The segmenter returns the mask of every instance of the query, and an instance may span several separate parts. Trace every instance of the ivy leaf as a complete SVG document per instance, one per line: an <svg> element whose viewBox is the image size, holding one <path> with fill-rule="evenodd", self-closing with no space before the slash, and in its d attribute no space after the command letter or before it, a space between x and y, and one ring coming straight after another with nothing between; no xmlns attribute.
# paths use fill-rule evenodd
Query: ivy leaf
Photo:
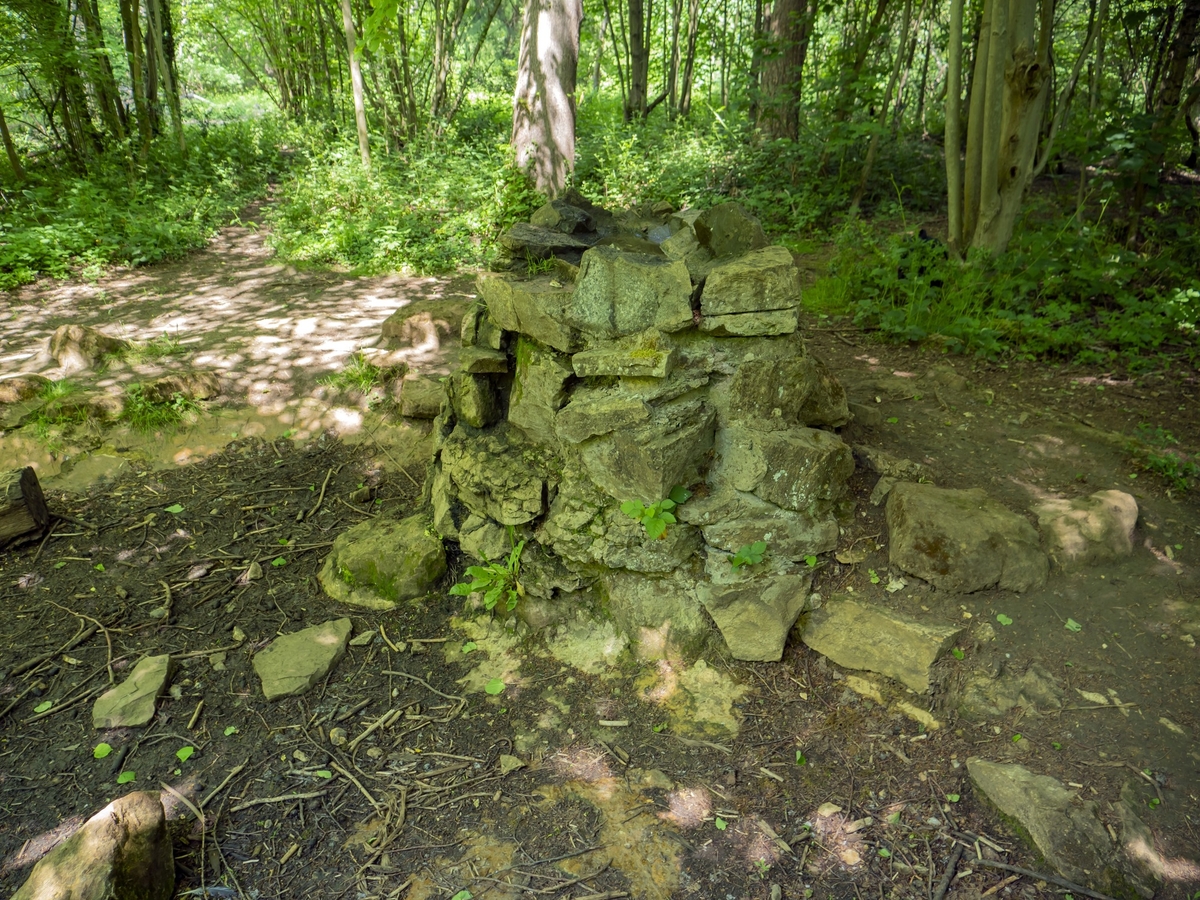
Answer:
<svg viewBox="0 0 1200 900"><path fill-rule="evenodd" d="M484 689L487 694L494 696L498 695L503 692L506 686L504 682L498 678L493 678L485 685Z"/></svg>

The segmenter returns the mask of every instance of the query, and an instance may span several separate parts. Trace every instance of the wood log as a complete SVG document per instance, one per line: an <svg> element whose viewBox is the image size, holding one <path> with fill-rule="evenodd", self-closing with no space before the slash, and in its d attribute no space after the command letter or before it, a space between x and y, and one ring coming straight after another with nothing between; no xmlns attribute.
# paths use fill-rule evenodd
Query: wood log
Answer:
<svg viewBox="0 0 1200 900"><path fill-rule="evenodd" d="M28 541L36 540L44 534L49 522L49 514L42 491L33 467L0 472L0 549Z"/></svg>

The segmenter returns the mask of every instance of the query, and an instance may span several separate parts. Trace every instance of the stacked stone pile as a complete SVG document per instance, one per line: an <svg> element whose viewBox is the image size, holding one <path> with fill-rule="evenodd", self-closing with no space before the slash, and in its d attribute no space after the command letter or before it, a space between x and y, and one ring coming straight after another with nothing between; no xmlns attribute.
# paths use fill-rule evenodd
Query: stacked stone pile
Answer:
<svg viewBox="0 0 1200 900"><path fill-rule="evenodd" d="M844 390L797 334L798 273L786 249L768 246L759 223L732 202L706 211L685 211L646 235L659 240L572 237L585 246L577 267L562 264L551 276L484 275L478 282L478 302L464 319L459 369L447 380L447 400L436 422L430 484L436 529L476 559L497 559L508 551L512 537L525 540L526 618L538 625L573 612L578 605L604 605L627 632L667 627L675 641L692 642L710 632L704 607L737 658L779 660L787 633L806 604L811 583L804 557L833 549L839 531L833 514L855 464L849 447L828 429L845 424L849 418ZM659 502L679 484L693 492L661 539L651 541L642 525L619 509L623 501ZM558 202L540 210L534 221L566 223L574 233L595 220L589 212ZM769 545L764 562L734 569L731 554L758 540ZM511 251L540 255L546 245L519 245L530 225L505 238Z"/></svg>

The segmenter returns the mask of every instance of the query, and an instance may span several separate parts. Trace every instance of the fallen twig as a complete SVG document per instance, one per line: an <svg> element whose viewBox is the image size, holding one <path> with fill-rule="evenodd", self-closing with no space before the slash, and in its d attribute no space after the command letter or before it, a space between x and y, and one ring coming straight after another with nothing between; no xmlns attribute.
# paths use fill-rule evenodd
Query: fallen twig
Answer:
<svg viewBox="0 0 1200 900"><path fill-rule="evenodd" d="M1107 895L1097 892L1058 876L1041 873L1004 863L983 859L975 859L973 864L1007 871L1055 884L1076 893L1098 900L1114 900Z"/></svg>
<svg viewBox="0 0 1200 900"><path fill-rule="evenodd" d="M946 869L940 882L936 890L932 896L932 900L943 900L948 890L957 868L958 863L962 856L965 848L960 844L956 844L948 862Z"/></svg>
<svg viewBox="0 0 1200 900"><path fill-rule="evenodd" d="M261 798L244 802L231 808L230 812L237 812L260 805L309 799L314 799L325 795L328 791L324 789L318 791L283 795L267 798Z"/></svg>
<svg viewBox="0 0 1200 900"><path fill-rule="evenodd" d="M198 805L202 809L229 784L229 782L241 772L245 767L245 762L234 767L228 774Z"/></svg>

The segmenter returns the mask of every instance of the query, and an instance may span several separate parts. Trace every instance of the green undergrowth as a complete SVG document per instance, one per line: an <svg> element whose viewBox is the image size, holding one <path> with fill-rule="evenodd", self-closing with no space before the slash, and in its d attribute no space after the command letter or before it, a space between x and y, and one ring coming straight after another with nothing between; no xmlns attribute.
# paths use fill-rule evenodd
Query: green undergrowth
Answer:
<svg viewBox="0 0 1200 900"><path fill-rule="evenodd" d="M119 420L126 422L136 431L151 432L176 428L186 420L192 419L201 411L201 407L194 401L177 392L168 399L160 400L147 396L143 384L133 384L127 389L124 408Z"/></svg>
<svg viewBox="0 0 1200 900"><path fill-rule="evenodd" d="M1185 493L1200 487L1200 455L1186 453L1179 445L1178 439L1168 430L1143 423L1137 429L1127 448L1136 466L1144 471L1155 474L1170 486L1172 490Z"/></svg>
<svg viewBox="0 0 1200 900"><path fill-rule="evenodd" d="M894 341L940 340L949 351L991 356L1013 353L1030 358L1056 358L1091 364L1123 363L1138 372L1180 358L1193 362L1200 357L1200 277L1192 261L1200 254L1200 240L1186 235L1146 246L1140 253L1124 248L1098 228L1046 227L1032 214L1018 228L1008 252L996 258L972 254L963 264L949 257L940 241L919 237L910 230L893 233L861 221L847 223L839 235L827 273L805 292L804 305L817 314L851 316L854 322Z"/></svg>
<svg viewBox="0 0 1200 900"><path fill-rule="evenodd" d="M229 222L252 199L262 194L284 165L278 149L285 130L275 119L258 119L187 131L188 153L183 159L165 137L156 142L145 164L127 167L120 152L94 160L87 174L69 173L52 160L30 167L26 183L0 188L0 290L11 289L45 275L62 278L75 271L94 278L108 265L139 265L176 256L204 244L216 228Z"/></svg>

